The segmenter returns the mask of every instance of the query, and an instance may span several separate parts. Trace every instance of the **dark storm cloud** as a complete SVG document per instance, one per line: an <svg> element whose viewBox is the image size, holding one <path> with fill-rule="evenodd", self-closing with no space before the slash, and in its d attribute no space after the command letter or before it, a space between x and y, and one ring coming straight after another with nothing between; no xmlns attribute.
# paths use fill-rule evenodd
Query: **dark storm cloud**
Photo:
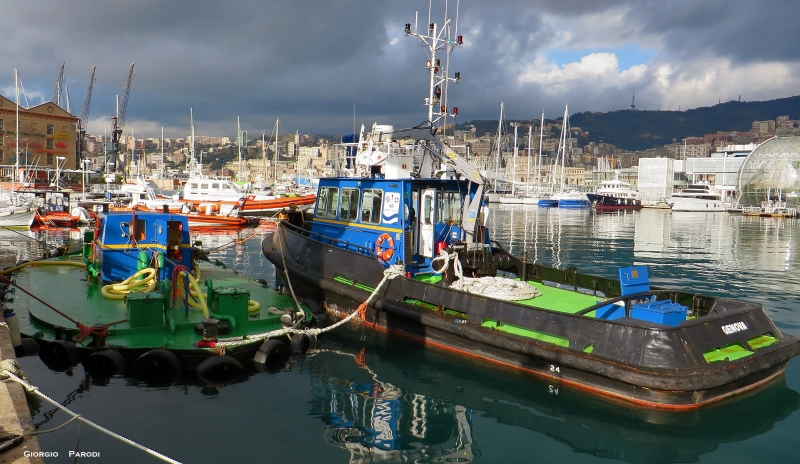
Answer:
<svg viewBox="0 0 800 464"><path fill-rule="evenodd" d="M237 115L251 135L271 128L279 117L283 130L337 134L352 131L354 104L357 123L387 122L400 126L421 122L427 113L422 103L427 91L426 56L418 41L403 34L403 24L414 21L414 10L418 10L421 29L427 21L428 1L387 2L365 0L251 1L124 1L120 0L53 2L14 2L0 18L0 27L13 41L0 42L0 53L8 78L0 81L4 94L13 95L12 68L19 67L28 95L50 100L60 64L65 61L72 113L79 113L92 65L97 66L90 130L101 133L114 109L114 96L122 93L131 61L136 63L127 116L135 135L157 136L158 127L165 126L169 136L182 136L189 132L189 108L193 108L198 135L234 135ZM450 88L451 106L460 106L462 119L496 118L502 100L512 118L534 118L544 107L550 116L562 113L565 102L573 111L606 111L628 105L633 91L643 106L664 106L664 95L678 78L690 83L704 71L696 60L726 59L739 66L768 61L797 64L799 54L793 42L799 13L789 2L707 1L658 2L654 1L522 0L476 1L462 0L459 13L459 34L464 35L466 45L453 51L450 72L461 71L462 81ZM541 60L547 50L558 48L610 50L632 44L657 51L647 68L635 75L608 69L609 56L571 68ZM432 20L441 26L445 2L434 0ZM776 89L760 86L762 94L775 99L790 83ZM715 98L699 91L694 106L710 103L701 99ZM448 5L451 18L457 2L451 0Z"/></svg>
<svg viewBox="0 0 800 464"><path fill-rule="evenodd" d="M796 2L780 0L746 1L710 0L699 1L691 0L667 1L651 1L631 3L630 21L641 24L643 30L662 35L669 54L685 57L701 54L726 57L738 64L756 61L795 61L800 60L800 49L796 44L798 35L797 26L800 22L800 9Z"/></svg>

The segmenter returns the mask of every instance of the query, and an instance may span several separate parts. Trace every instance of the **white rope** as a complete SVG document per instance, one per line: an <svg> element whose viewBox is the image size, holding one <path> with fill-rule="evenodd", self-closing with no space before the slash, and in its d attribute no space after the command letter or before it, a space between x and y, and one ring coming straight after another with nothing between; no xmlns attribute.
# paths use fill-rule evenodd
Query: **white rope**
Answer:
<svg viewBox="0 0 800 464"><path fill-rule="evenodd" d="M315 337L322 333L329 332L350 321L359 315L359 311L352 311L348 316L329 326L322 328L311 328L297 329L293 327L288 327L264 333L219 339L214 346L222 348L255 342L285 335L306 335L311 337ZM395 264L384 270L384 278L375 288L365 302L367 306L386 281L405 275L405 269L403 265ZM299 309L300 303L295 299ZM281 254L283 257L282 248L281 243ZM284 269L286 272L285 262L284 260ZM286 274L288 284L288 271Z"/></svg>
<svg viewBox="0 0 800 464"><path fill-rule="evenodd" d="M68 414L89 425L104 433L139 449L166 462L177 464L181 464L180 461L175 460L113 432L73 412L59 403L42 393L39 389L16 375L10 370L3 370L0 374L8 380L14 381L20 384L28 391L36 394L42 398Z"/></svg>
<svg viewBox="0 0 800 464"><path fill-rule="evenodd" d="M437 257L432 260L431 267L432 271L436 274L441 274L448 269L449 263L451 259L456 260L458 256L456 252L449 254L443 249L441 249L438 257ZM444 261L442 267L437 270L434 265L438 261Z"/></svg>
<svg viewBox="0 0 800 464"><path fill-rule="evenodd" d="M541 292L535 287L526 282L502 277L490 276L486 276L478 278L464 277L460 260L458 258L457 253L453 253L449 258L454 259L454 272L458 279L451 284L450 288L478 295L506 301L515 301L526 300L541 296Z"/></svg>

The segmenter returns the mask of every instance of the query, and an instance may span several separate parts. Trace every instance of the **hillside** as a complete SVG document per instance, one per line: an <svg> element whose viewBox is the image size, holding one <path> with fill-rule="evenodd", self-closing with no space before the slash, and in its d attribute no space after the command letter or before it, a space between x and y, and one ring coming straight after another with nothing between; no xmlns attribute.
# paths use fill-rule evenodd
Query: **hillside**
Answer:
<svg viewBox="0 0 800 464"><path fill-rule="evenodd" d="M750 131L752 121L774 119L780 115L788 115L790 119L800 119L800 96L774 100L746 102L732 101L708 107L704 107L682 111L641 111L621 110L608 113L577 113L570 116L570 124L588 131L590 140L609 143L626 150L636 151L660 146L690 136L701 136L719 131ZM476 126L478 135L488 132L495 133L497 129L497 120L477 120L468 123Z"/></svg>

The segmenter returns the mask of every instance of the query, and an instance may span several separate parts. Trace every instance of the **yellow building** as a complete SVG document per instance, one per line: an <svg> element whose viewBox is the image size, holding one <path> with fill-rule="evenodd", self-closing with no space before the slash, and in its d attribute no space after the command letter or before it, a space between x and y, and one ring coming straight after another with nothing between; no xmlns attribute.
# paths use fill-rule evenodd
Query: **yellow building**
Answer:
<svg viewBox="0 0 800 464"><path fill-rule="evenodd" d="M61 169L76 169L79 164L76 154L76 138L79 119L53 103L48 102L29 108L19 107L19 148L20 154L19 165L35 166L39 170L55 169L57 160ZM15 164L17 107L15 103L0 94L0 165L7 166Z"/></svg>

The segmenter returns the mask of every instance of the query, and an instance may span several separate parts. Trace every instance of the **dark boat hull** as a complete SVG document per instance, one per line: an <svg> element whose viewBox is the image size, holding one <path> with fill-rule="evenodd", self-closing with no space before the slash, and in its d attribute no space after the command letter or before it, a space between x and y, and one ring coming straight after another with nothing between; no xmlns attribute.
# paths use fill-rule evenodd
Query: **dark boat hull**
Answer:
<svg viewBox="0 0 800 464"><path fill-rule="evenodd" d="M600 212L619 211L630 211L642 209L641 201L637 199L629 199L612 197L604 195L592 194L587 194L587 196L592 205L594 205L596 211Z"/></svg>
<svg viewBox="0 0 800 464"><path fill-rule="evenodd" d="M709 330L708 324L690 324L679 329L655 330L645 324L619 323L530 308L521 309L520 305L472 295L412 279L398 278L385 283L366 311L366 319L374 328L404 335L439 348L518 368L566 385L640 405L670 410L689 410L754 389L781 375L788 360L800 351L800 343L796 338L780 335L779 342L740 362L711 364L692 362L690 353L676 353L680 340L702 340L705 345L717 343L715 330ZM279 278L286 268L294 291L322 303L327 311L343 318L369 298L369 289L377 286L383 275L383 267L372 257L348 251L310 238L279 224L274 234L268 234L262 245L265 256L279 268ZM470 320L514 320L524 326L567 337L571 346L587 347L597 340L617 340L605 346L599 342L593 352L555 345L486 328L474 323L464 324L444 311L430 310L408 303L409 299L421 300L434 307L468 312ZM780 334L758 305L724 300L719 306L722 312L728 304L734 320L742 320L755 330ZM724 316L717 324L727 323Z"/></svg>

